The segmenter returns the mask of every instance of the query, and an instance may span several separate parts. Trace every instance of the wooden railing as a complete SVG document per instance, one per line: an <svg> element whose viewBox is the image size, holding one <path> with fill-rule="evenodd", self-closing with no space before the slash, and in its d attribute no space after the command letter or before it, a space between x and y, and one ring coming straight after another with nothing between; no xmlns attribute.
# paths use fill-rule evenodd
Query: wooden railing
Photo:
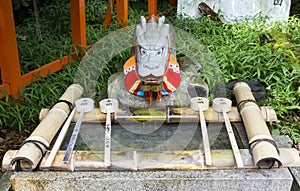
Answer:
<svg viewBox="0 0 300 191"><path fill-rule="evenodd" d="M22 75L21 72L18 51L16 38L16 34L13 15L12 2L11 0L0 0L0 66L2 82L0 86L0 98L2 98L5 93L9 94L13 96L18 96L21 88L41 78L43 78L62 69L65 65L78 58L74 51L72 54L65 56L61 59L56 60L28 73ZM72 43L79 48L87 48L86 41L86 27L85 4L85 0L70 0L70 4L72 35ZM111 8L116 2L117 12L117 21L123 25L127 25L128 15L128 0L109 0L104 21L104 27L109 27L112 17ZM156 14L157 8L157 0L148 0L148 11L150 15ZM171 5L176 5L176 0L171 0Z"/></svg>
<svg viewBox="0 0 300 191"><path fill-rule="evenodd" d="M0 66L2 82L0 86L1 89L0 94L0 98L6 93L14 96L18 96L20 89L27 85L28 85L42 77L43 78L50 74L54 73L62 69L65 65L78 58L74 52L72 54L65 56L61 59L56 60L28 73L22 75L21 73L18 52L12 6L12 0L1 0L0 3ZM85 0L70 0L71 9L72 39L73 44L82 47L87 47L86 42L86 31L85 8Z"/></svg>

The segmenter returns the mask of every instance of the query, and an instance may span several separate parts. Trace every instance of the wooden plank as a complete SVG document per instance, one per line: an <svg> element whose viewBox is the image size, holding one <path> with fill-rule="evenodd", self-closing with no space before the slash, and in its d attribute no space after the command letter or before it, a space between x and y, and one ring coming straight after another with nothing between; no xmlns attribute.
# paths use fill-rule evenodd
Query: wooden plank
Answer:
<svg viewBox="0 0 300 191"><path fill-rule="evenodd" d="M76 152L77 151L73 151L70 158L70 162L65 164L63 161L64 157L66 152L64 151L58 151L55 157L55 158L52 163L51 167L46 167L46 169L51 170L51 169L55 170L53 169L60 171L58 170L62 170L69 169L71 171L75 170L74 169L74 156ZM48 157L50 153L48 152L47 152L44 158L44 159L48 158ZM45 166L45 164L46 160L43 160L43 165L40 166ZM54 167L56 168L53 168Z"/></svg>
<svg viewBox="0 0 300 191"><path fill-rule="evenodd" d="M173 108L172 111L175 117L177 116L183 115L182 118L172 119L169 121L174 122L195 122L199 121L199 116L198 112L188 108ZM85 122L105 122L107 116L98 109L94 109L94 111L85 114L83 120ZM204 112L206 122L224 122L224 119L221 113L216 112L210 107L209 109ZM263 115L264 120L269 121L278 121L276 114L273 108L268 106L264 107L260 107ZM239 112L238 112L236 107L232 107L231 111L227 113L228 117L231 122L241 122L241 118ZM121 116L125 117L125 112L119 111L117 114L117 119L119 115L119 117L118 121L125 122L132 122L136 121L136 119L132 120L128 119L121 119ZM43 120L47 114L49 110L47 109L42 109L40 113L39 118L41 120ZM147 115L143 120L164 121L166 116L162 116L161 118L157 119L149 119L151 118L146 119ZM72 121L75 122L77 121L79 114L77 111L74 116ZM115 118L114 114L112 114L112 115L112 119L114 122ZM188 118L184 119L186 118L184 117L190 117Z"/></svg>
<svg viewBox="0 0 300 191"><path fill-rule="evenodd" d="M11 170L13 169L13 165L12 167L11 162L13 158L17 151L18 150L8 150L5 154L2 160L2 169L3 171L7 170Z"/></svg>
<svg viewBox="0 0 300 191"><path fill-rule="evenodd" d="M62 69L65 65L70 63L73 60L78 59L75 52L72 53L72 54L65 56L60 61L59 59L49 63L39 68L27 73L23 75L22 76L22 86L28 85L32 83L33 82L45 77L58 71Z"/></svg>
<svg viewBox="0 0 300 191"><path fill-rule="evenodd" d="M104 158L104 152L95 151L81 151L76 153L74 165L76 171L85 170L95 169L100 170L109 170L113 169L122 170L137 170L135 163L134 156L133 152L111 152L111 162L109 167L105 165ZM90 162L86 163L87 159Z"/></svg>
<svg viewBox="0 0 300 191"><path fill-rule="evenodd" d="M103 151L79 151L73 152L72 156L73 158L69 164L63 164L63 158L66 151L59 151L53 162L52 167L45 167L45 162L49 154L49 150L40 164L39 170L76 171L83 171L128 170L190 170L213 169L223 169L236 168L234 156L231 150L212 150L212 166L205 166L204 153L202 150L185 150L183 151L170 151L156 152L136 151L120 152L116 151L111 153L112 157L111 167L106 167L103 160L104 156ZM300 167L300 161L299 152L293 148L280 148L280 159L283 163L283 167ZM252 157L248 149L239 149L243 160L244 166L243 168L255 168ZM10 162L17 151L15 150L9 150L5 155L3 159L3 164L2 168L6 171L13 170L13 168L10 164Z"/></svg>

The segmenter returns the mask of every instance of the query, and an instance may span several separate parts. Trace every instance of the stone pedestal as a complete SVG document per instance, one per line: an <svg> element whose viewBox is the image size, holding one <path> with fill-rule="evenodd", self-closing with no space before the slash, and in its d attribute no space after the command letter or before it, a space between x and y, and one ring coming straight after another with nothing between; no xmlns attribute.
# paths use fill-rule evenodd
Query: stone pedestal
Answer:
<svg viewBox="0 0 300 191"><path fill-rule="evenodd" d="M150 191L151 190L210 190L251 190L258 191L256 190L288 191L299 188L297 182L299 178L296 172L300 172L296 167L292 172L287 168L273 169L227 169L205 170L200 170L148 171L109 171L85 172L81 171L73 172L44 171L30 172L14 172L10 179L12 187L15 191L22 191L26 190L35 191L49 191L53 190L66 191L86 190L90 191L97 190L135 190L139 191L144 190ZM225 137L226 133L221 129L215 143L211 147L228 147L228 141ZM291 141L287 136L273 137L278 146L282 148L287 148L291 147ZM244 131L236 132L238 143L240 148L246 148L248 147ZM189 148L199 147L199 141L194 144L193 139L188 146ZM201 137L201 133L196 130L195 137ZM237 124L234 124L236 128L242 130ZM85 139L82 133L81 139ZM161 137L163 132L159 132ZM134 139L139 141L138 137ZM85 140L85 144L89 143ZM130 143L124 142L126 145ZM293 176L297 176L294 180ZM93 134L89 133L90 137ZM126 140L122 138L123 142Z"/></svg>
<svg viewBox="0 0 300 191"><path fill-rule="evenodd" d="M299 191L300 189L300 167L291 167L290 169L289 167L291 174L292 174L294 179L291 191Z"/></svg>
<svg viewBox="0 0 300 191"><path fill-rule="evenodd" d="M40 191L44 190L47 191L54 190L65 191L76 190L80 191L85 190L94 191L105 190L135 190L139 191L146 190L148 191L153 190L186 190L190 191L207 190L211 191L214 190L251 190L256 191L258 190L287 191L291 190L293 180L292 176L287 168L283 168L279 169L242 169L220 170L181 171L158 171L136 172L129 171L123 172L119 171L109 172L24 172L14 173L11 178L14 191L25 191L23 190Z"/></svg>
<svg viewBox="0 0 300 191"><path fill-rule="evenodd" d="M0 173L0 190L3 191L10 191L11 186L10 182L10 178L13 173L14 172L7 171L9 172L2 173L4 174Z"/></svg>

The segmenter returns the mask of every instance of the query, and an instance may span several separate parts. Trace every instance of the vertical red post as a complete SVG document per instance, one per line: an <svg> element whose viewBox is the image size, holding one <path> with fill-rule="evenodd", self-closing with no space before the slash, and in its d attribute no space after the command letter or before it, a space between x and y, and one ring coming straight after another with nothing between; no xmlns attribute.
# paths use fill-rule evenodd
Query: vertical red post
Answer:
<svg viewBox="0 0 300 191"><path fill-rule="evenodd" d="M2 80L2 84L9 84L10 89L9 93L15 96L19 95L19 88L21 88L21 73L19 60L17 44L15 28L14 21L13 13L12 4L11 0L0 0L0 65Z"/></svg>
<svg viewBox="0 0 300 191"><path fill-rule="evenodd" d="M177 0L170 0L170 5L173 7L177 7Z"/></svg>
<svg viewBox="0 0 300 191"><path fill-rule="evenodd" d="M148 11L149 15L156 15L157 13L157 0L148 0Z"/></svg>
<svg viewBox="0 0 300 191"><path fill-rule="evenodd" d="M75 46L79 48L82 46L83 47L87 47L86 42L86 23L85 4L85 0L70 0L71 17L72 35L72 41Z"/></svg>
<svg viewBox="0 0 300 191"><path fill-rule="evenodd" d="M128 25L128 0L116 0L117 10L117 19L118 23L126 26Z"/></svg>
<svg viewBox="0 0 300 191"><path fill-rule="evenodd" d="M115 1L113 0L109 0L108 3L106 11L106 14L104 22L104 26L105 28L109 28L109 26L111 22L113 12Z"/></svg>

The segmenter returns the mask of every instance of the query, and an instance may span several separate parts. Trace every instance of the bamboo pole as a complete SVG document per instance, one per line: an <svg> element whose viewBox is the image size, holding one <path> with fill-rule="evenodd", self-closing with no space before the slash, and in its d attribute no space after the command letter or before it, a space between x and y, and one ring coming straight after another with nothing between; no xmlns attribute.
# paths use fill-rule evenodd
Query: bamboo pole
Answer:
<svg viewBox="0 0 300 191"><path fill-rule="evenodd" d="M47 148L49 147L52 140L68 116L70 112L70 108L68 104L74 105L75 100L76 100L82 95L83 91L82 87L78 84L74 84L67 88L67 89L56 104L53 107L45 118L25 141L21 147L16 154L12 161L15 166L16 170L23 170L25 171L30 170L34 170L43 156Z"/></svg>
<svg viewBox="0 0 300 191"><path fill-rule="evenodd" d="M54 144L47 161L45 164L47 166L51 166L52 163L58 151L59 150L62 143L68 130L72 119L76 109L74 108L67 119L62 128Z"/></svg>
<svg viewBox="0 0 300 191"><path fill-rule="evenodd" d="M172 112L175 117L181 116L183 118L171 119L170 122L195 122L199 121L199 113L188 108L172 108ZM83 118L83 122L105 122L106 118L106 114L102 113L98 108L92 112L85 114ZM125 122L132 122L136 121L149 120L164 121L167 116L161 116L161 118L151 119L148 115L148 120L146 115L144 118L136 119L125 119L127 112L119 110L116 117L118 121ZM223 116L219 113L214 111L211 106L208 110L204 111L206 122L224 122ZM261 107L262 114L265 121L278 121L275 111L272 107L266 106L268 107ZM231 122L240 122L241 118L238 111L236 107L232 107L231 111L227 113L228 117ZM48 115L49 109L42 109L40 112L39 119L42 120ZM76 112L71 122L76 122L80 113ZM115 116L116 115L112 114L112 120L115 121ZM189 118L184 119L185 115ZM163 111L160 112L163 113Z"/></svg>
<svg viewBox="0 0 300 191"><path fill-rule="evenodd" d="M246 131L249 142L250 148L252 152L255 165L261 168L270 168L274 166L275 162L277 162L278 167L282 167L282 162L280 160L278 149L269 131L268 127L263 118L260 108L255 101L255 99L248 84L243 82L237 82L234 87L234 93L237 100L238 105L240 113L242 117Z"/></svg>
<svg viewBox="0 0 300 191"><path fill-rule="evenodd" d="M72 153L73 162L65 165L62 161L66 151L59 151L56 156L50 168L44 164L49 156L49 150L45 155L40 165L38 170L46 171L50 170L63 171L96 171L129 170L181 170L226 169L231 169L236 168L234 156L231 150L211 150L212 156L212 165L206 166L204 160L204 151L200 150L169 151L150 152L142 151L132 151L122 152L116 151L112 152L112 159L110 168L106 168L104 161L104 151L86 151L80 150ZM280 148L281 155L280 158L284 167L300 167L300 161L299 152L293 148ZM240 149L241 156L244 164L244 168L257 168L250 153L250 149ZM4 156L3 161L2 170L6 171L10 171L14 170L10 163L17 151L13 150L9 150Z"/></svg>

